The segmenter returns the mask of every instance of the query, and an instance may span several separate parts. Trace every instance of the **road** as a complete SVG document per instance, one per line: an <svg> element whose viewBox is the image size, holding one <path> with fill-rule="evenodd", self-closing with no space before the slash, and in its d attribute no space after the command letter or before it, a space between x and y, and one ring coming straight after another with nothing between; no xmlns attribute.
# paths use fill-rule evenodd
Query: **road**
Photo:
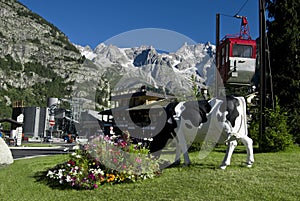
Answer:
<svg viewBox="0 0 300 201"><path fill-rule="evenodd" d="M17 159L29 157L34 157L43 155L47 155L64 154L74 151L72 147L76 145L74 144L60 144L59 146L47 147L10 147L10 149L12 153L14 159Z"/></svg>

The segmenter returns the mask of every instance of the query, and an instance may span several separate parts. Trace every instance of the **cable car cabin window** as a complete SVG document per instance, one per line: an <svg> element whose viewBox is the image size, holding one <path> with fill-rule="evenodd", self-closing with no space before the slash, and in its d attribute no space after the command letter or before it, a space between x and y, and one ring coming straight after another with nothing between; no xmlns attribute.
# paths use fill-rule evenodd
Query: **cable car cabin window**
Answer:
<svg viewBox="0 0 300 201"><path fill-rule="evenodd" d="M233 47L232 53L233 57L240 57L251 58L252 56L252 46L248 45L234 44Z"/></svg>

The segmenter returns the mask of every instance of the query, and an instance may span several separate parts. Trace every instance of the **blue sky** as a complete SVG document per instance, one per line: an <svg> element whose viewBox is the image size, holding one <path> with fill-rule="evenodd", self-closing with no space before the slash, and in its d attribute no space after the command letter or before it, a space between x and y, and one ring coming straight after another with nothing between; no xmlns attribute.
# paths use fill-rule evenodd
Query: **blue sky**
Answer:
<svg viewBox="0 0 300 201"><path fill-rule="evenodd" d="M146 45L153 45L158 42L162 44L170 38L179 36L178 43L183 43L184 39L199 43L211 42L215 45L216 13L221 13L221 38L226 34L234 34L239 32L240 24L240 20L226 16L228 15L232 16L240 10L239 14L247 17L249 22L251 35L253 39L257 38L259 33L258 14L258 1L254 0L153 0L149 1L137 0L51 0L45 1L37 0L18 0L24 5L56 26L67 35L71 42L84 46L88 45L94 48L99 44L103 42L110 42L120 46L127 46L122 37L125 33L127 45L133 45L135 39L137 42L146 29L148 36L148 40L141 39ZM155 41L151 43L159 37L161 41ZM245 2L245 6L241 9ZM123 39L123 43L119 42ZM168 51L170 49L164 48Z"/></svg>

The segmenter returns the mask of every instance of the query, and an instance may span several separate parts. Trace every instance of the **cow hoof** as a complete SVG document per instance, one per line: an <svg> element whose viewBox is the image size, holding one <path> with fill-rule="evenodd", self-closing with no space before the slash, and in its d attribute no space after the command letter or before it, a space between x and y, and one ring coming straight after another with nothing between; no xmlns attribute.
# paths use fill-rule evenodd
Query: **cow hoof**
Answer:
<svg viewBox="0 0 300 201"><path fill-rule="evenodd" d="M253 165L253 163L246 163L246 167L251 168Z"/></svg>
<svg viewBox="0 0 300 201"><path fill-rule="evenodd" d="M192 164L190 163L186 163L188 164L183 164L183 167L188 167Z"/></svg>
<svg viewBox="0 0 300 201"><path fill-rule="evenodd" d="M221 164L220 169L225 170L227 166L228 165L222 165Z"/></svg>
<svg viewBox="0 0 300 201"><path fill-rule="evenodd" d="M181 161L180 160L176 160L175 163L174 161L172 165L176 166L180 165Z"/></svg>

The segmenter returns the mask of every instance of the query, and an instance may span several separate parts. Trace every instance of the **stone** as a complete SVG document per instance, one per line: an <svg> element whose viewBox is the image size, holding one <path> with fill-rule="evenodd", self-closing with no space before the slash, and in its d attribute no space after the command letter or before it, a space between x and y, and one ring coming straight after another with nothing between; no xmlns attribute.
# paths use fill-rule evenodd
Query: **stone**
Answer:
<svg viewBox="0 0 300 201"><path fill-rule="evenodd" d="M9 165L13 163L14 162L13 157L11 151L8 146L3 139L3 138L0 137L0 166L7 165Z"/></svg>

